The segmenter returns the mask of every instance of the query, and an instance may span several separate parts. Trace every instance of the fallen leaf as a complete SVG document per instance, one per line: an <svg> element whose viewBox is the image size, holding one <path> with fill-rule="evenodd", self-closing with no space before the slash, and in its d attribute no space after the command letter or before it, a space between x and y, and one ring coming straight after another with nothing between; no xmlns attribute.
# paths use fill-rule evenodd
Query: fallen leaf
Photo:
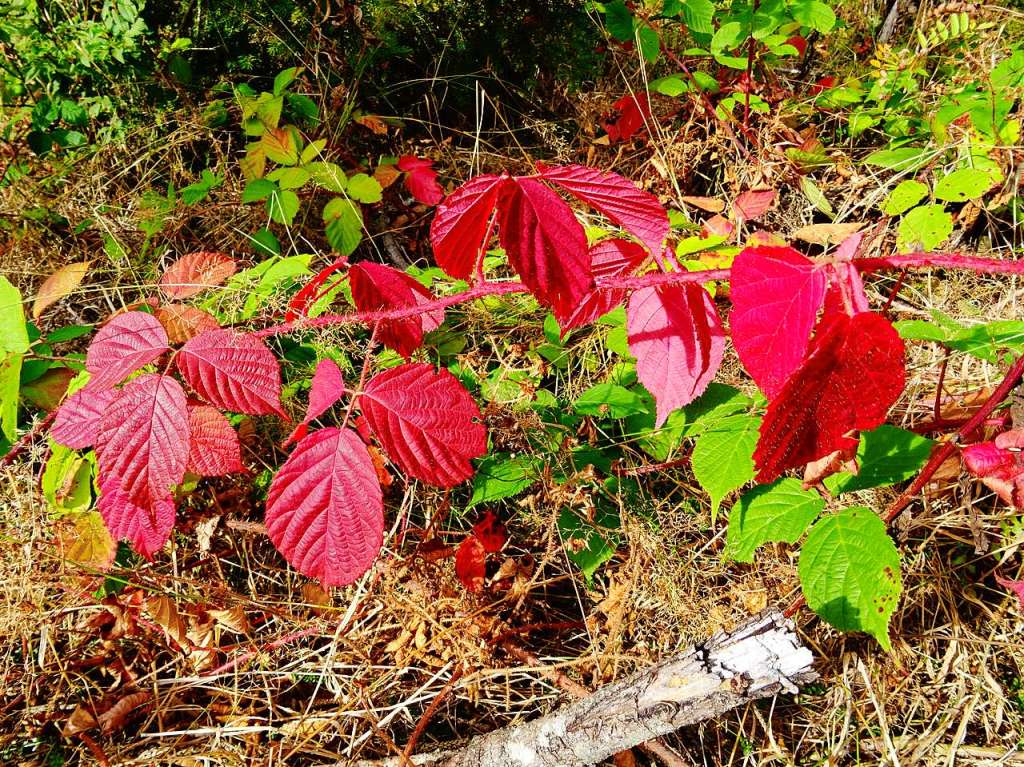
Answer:
<svg viewBox="0 0 1024 767"><path fill-rule="evenodd" d="M851 222L849 223L833 223L813 224L802 227L793 232L793 237L802 241L823 246L840 243L860 230L864 224Z"/></svg>
<svg viewBox="0 0 1024 767"><path fill-rule="evenodd" d="M88 271L91 261L86 261L62 267L49 276L41 286L35 300L32 312L33 318L38 319L47 308L71 293L78 287Z"/></svg>
<svg viewBox="0 0 1024 767"><path fill-rule="evenodd" d="M684 196L680 199L685 203L692 206L711 213L721 213L725 208L725 202L719 199L715 198L700 196Z"/></svg>
<svg viewBox="0 0 1024 767"><path fill-rule="evenodd" d="M759 219L768 210L775 198L776 192L772 189L759 189L744 191L735 199L732 206L734 218L739 222Z"/></svg>

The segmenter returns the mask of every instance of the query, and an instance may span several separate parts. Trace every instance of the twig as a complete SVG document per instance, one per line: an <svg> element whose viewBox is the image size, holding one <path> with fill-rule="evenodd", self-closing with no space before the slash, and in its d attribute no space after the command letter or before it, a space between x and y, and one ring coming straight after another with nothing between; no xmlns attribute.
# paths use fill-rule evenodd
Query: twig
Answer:
<svg viewBox="0 0 1024 767"><path fill-rule="evenodd" d="M26 449L29 444L42 432L46 430L55 418L57 410L56 409L48 413L46 417L36 423L31 430L21 437L0 460L0 468L5 467L14 461L17 456Z"/></svg>
<svg viewBox="0 0 1024 767"><path fill-rule="evenodd" d="M420 738L436 712L454 688L456 683L463 676L463 669L455 668L449 680L434 698L421 715L412 733L402 754L402 759L411 764L411 759Z"/></svg>

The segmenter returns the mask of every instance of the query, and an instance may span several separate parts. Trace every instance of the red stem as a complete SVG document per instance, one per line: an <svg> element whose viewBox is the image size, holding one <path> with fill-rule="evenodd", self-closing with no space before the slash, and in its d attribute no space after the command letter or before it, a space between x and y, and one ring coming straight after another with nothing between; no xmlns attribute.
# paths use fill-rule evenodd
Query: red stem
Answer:
<svg viewBox="0 0 1024 767"><path fill-rule="evenodd" d="M897 270L907 268L927 268L931 267L950 268L990 274L1013 274L1024 275L1024 261L1012 261L990 258L969 257L959 253L931 253L918 252L907 254L884 257L855 259L852 263L862 274L885 270Z"/></svg>

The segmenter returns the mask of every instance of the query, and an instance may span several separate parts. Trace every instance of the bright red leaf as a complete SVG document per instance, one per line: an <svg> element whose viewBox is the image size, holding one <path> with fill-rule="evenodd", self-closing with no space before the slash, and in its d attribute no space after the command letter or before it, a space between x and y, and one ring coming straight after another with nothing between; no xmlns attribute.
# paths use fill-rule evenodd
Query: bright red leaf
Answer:
<svg viewBox="0 0 1024 767"><path fill-rule="evenodd" d="M640 189L631 181L615 173L603 171L581 165L551 166L539 165L541 177L556 184L580 200L596 209L642 242L652 254L660 255L666 237L670 228L667 212L654 195Z"/></svg>
<svg viewBox="0 0 1024 767"><path fill-rule="evenodd" d="M446 198L442 204L438 207L430 228L430 236L436 262L447 274L458 279L467 279L473 272L479 256L487 244L486 239L490 221L496 205L500 188L507 180L506 176L486 174L470 180Z"/></svg>
<svg viewBox="0 0 1024 767"><path fill-rule="evenodd" d="M473 526L472 535L478 538L487 553L496 553L501 551L507 540L507 532L504 526L491 511L487 511L483 519Z"/></svg>
<svg viewBox="0 0 1024 767"><path fill-rule="evenodd" d="M399 158L397 165L398 169L406 173L404 183L406 187L416 200L427 205L436 205L441 202L444 196L443 190L437 181L437 172L432 169L433 161L407 155Z"/></svg>
<svg viewBox="0 0 1024 767"><path fill-rule="evenodd" d="M352 267L349 273L354 302L359 310L367 312L406 308L427 304L435 299L430 291L410 275L388 266L367 262L363 262ZM424 334L437 328L444 320L444 309L435 309L404 318L380 321L377 333L377 339L407 359L421 346Z"/></svg>
<svg viewBox="0 0 1024 767"><path fill-rule="evenodd" d="M773 399L805 357L816 318L824 299L827 279L824 270L791 248L761 247L746 249L736 256L731 270L730 293L733 305L730 321L733 342L743 366L768 398Z"/></svg>
<svg viewBox="0 0 1024 767"><path fill-rule="evenodd" d="M889 409L903 390L905 379L903 342L891 324L879 314L864 312L853 317L838 315L827 318L819 330L807 358L791 376L770 404L760 430L761 435L754 455L758 482L771 482L787 469L801 466L836 451L857 447L857 431L873 429L883 423Z"/></svg>
<svg viewBox="0 0 1024 767"><path fill-rule="evenodd" d="M108 475L99 477L100 494L97 503L97 507L112 538L116 540L127 540L137 552L150 560L164 545L169 539L175 523L175 505L170 497L158 500L146 508L135 503L121 485L117 476Z"/></svg>
<svg viewBox="0 0 1024 767"><path fill-rule="evenodd" d="M185 394L178 382L170 376L148 374L135 379L124 386L104 411L97 443L98 472L102 480L115 479L131 503L148 511L154 510L158 503L171 497L172 488L181 483L185 473L189 449L189 423Z"/></svg>
<svg viewBox="0 0 1024 767"><path fill-rule="evenodd" d="M57 411L50 435L56 442L72 449L82 449L93 446L98 438L103 411L118 394L116 389L97 389L87 388L74 393L68 397Z"/></svg>
<svg viewBox="0 0 1024 767"><path fill-rule="evenodd" d="M672 411L689 403L703 392L714 377L723 357L725 337L715 306L706 290L698 284L690 284L643 288L633 292L627 306L627 330L630 351L637 360L637 377L656 401L656 425L661 426Z"/></svg>
<svg viewBox="0 0 1024 767"><path fill-rule="evenodd" d="M311 305L334 287L335 283L325 286L328 279L336 272L348 266L348 260L346 256L339 256L329 265L316 274L304 287L297 292L289 302L285 317L285 322L291 322L301 317L307 316Z"/></svg>
<svg viewBox="0 0 1024 767"><path fill-rule="evenodd" d="M241 461L238 435L226 417L212 406L190 406L188 411L190 442L187 464L187 471L202 476L220 476L245 470Z"/></svg>
<svg viewBox="0 0 1024 767"><path fill-rule="evenodd" d="M742 193L735 199L732 206L734 217L737 221L746 221L755 220L762 216L768 210L776 195L775 191L771 189L760 189L756 190L749 190Z"/></svg>
<svg viewBox="0 0 1024 767"><path fill-rule="evenodd" d="M486 578L486 551L482 542L474 535L469 535L462 542L456 551L455 562L455 572L459 580L469 592L477 592L483 588Z"/></svg>
<svg viewBox="0 0 1024 767"><path fill-rule="evenodd" d="M367 571L379 553L383 540L383 499L375 468L365 445L352 429L326 428L314 432L303 438L272 480L268 494L265 520L269 537L288 562L304 575L320 579L325 586L342 586L352 583Z"/></svg>
<svg viewBox="0 0 1024 767"><path fill-rule="evenodd" d="M596 282L602 279L626 276L637 270L650 256L640 245L622 239L614 238L600 241L590 248L591 270ZM626 290L595 287L581 301L579 305L567 320L560 325L563 334L573 329L590 323L617 307L625 300Z"/></svg>
<svg viewBox="0 0 1024 767"><path fill-rule="evenodd" d="M408 474L423 481L442 487L452 487L471 477L474 471L470 460L486 453L486 431L478 407L461 383L447 369L435 370L431 364L415 363L401 365L379 373L367 384L359 402L366 422L391 459Z"/></svg>
<svg viewBox="0 0 1024 767"><path fill-rule="evenodd" d="M152 315L144 312L132 311L114 317L99 330L89 347L86 358L86 369L90 372L89 389L109 388L122 381L132 373L156 359L169 350L167 335L159 321Z"/></svg>
<svg viewBox="0 0 1024 767"><path fill-rule="evenodd" d="M160 287L163 293L170 298L179 300L193 296L205 289L221 284L236 272L236 263L232 258L222 253L202 251L186 254L173 263L165 272L160 281Z"/></svg>
<svg viewBox="0 0 1024 767"><path fill-rule="evenodd" d="M604 120L603 126L608 135L610 142L627 141L640 131L645 129L649 123L653 120L650 105L649 99L646 93L634 95L626 95L617 100L613 105L614 113Z"/></svg>
<svg viewBox="0 0 1024 767"><path fill-rule="evenodd" d="M307 424L321 415L336 403L344 395L344 382L342 373L337 364L331 359L323 359L318 364L312 380L307 409L303 422Z"/></svg>
<svg viewBox="0 0 1024 767"><path fill-rule="evenodd" d="M506 251L510 263L539 302L552 310L559 322L567 320L594 286L585 233L569 207L555 192L534 179L515 178L505 186L499 205L499 240Z"/></svg>
<svg viewBox="0 0 1024 767"><path fill-rule="evenodd" d="M239 334L226 329L205 332L188 341L177 354L177 365L186 382L206 401L220 408L234 412L256 415L276 413L286 418L280 403L281 382L278 362L263 342L251 335Z"/></svg>
<svg viewBox="0 0 1024 767"><path fill-rule="evenodd" d="M1019 451L1020 430L1013 430L997 435L994 441L978 443L962 448L961 453L964 464L968 470L992 490L1008 505L1016 507L1024 507L1024 455Z"/></svg>

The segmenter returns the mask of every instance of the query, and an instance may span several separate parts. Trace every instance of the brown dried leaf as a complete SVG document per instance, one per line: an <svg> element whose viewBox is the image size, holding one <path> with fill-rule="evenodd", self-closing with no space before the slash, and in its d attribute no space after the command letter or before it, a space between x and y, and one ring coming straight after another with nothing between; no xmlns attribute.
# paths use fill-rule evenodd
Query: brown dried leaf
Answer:
<svg viewBox="0 0 1024 767"><path fill-rule="evenodd" d="M240 634L248 634L251 628L243 608L239 604L231 608L223 610L209 610L208 613L219 625L228 630Z"/></svg>
<svg viewBox="0 0 1024 767"><path fill-rule="evenodd" d="M370 130L375 134L380 135L386 135L388 130L387 125L381 118L375 115L368 115L364 114L353 118L354 122Z"/></svg>
<svg viewBox="0 0 1024 767"><path fill-rule="evenodd" d="M71 535L72 539L66 549L65 560L79 565L104 571L113 563L117 550L117 543L111 536L98 512L90 511L75 517Z"/></svg>
<svg viewBox="0 0 1024 767"><path fill-rule="evenodd" d="M33 318L38 319L47 308L71 293L77 288L88 271L91 261L86 261L62 267L49 276L41 286L35 300L32 312Z"/></svg>
<svg viewBox="0 0 1024 767"><path fill-rule="evenodd" d="M124 728L130 718L141 713L152 701L152 694L148 692L138 692L124 696L109 709L98 717L98 721L101 731L105 734L110 734Z"/></svg>
<svg viewBox="0 0 1024 767"><path fill-rule="evenodd" d="M70 715L63 728L62 733L66 738L90 730L98 725L97 719L90 710L86 708L84 704L79 704Z"/></svg>
<svg viewBox="0 0 1024 767"><path fill-rule="evenodd" d="M685 203L704 211L712 213L721 213L725 208L725 202L716 198L700 196L684 196L680 199Z"/></svg>
<svg viewBox="0 0 1024 767"><path fill-rule="evenodd" d="M167 595L162 594L149 598L145 603L147 610L155 622L166 631L169 637L180 647L187 647L187 632L185 623L179 614L175 602Z"/></svg>
<svg viewBox="0 0 1024 767"><path fill-rule="evenodd" d="M860 223L851 222L847 223L813 224L802 227L793 232L793 237L802 241L823 246L840 243L848 237L859 231L864 225Z"/></svg>
<svg viewBox="0 0 1024 767"><path fill-rule="evenodd" d="M401 173L394 164L378 165L373 176L378 182L382 189L387 188L400 178Z"/></svg>
<svg viewBox="0 0 1024 767"><path fill-rule="evenodd" d="M166 332L170 343L175 344L184 343L204 331L217 329L221 326L212 315L200 309L182 304L169 304L159 308L153 313Z"/></svg>

